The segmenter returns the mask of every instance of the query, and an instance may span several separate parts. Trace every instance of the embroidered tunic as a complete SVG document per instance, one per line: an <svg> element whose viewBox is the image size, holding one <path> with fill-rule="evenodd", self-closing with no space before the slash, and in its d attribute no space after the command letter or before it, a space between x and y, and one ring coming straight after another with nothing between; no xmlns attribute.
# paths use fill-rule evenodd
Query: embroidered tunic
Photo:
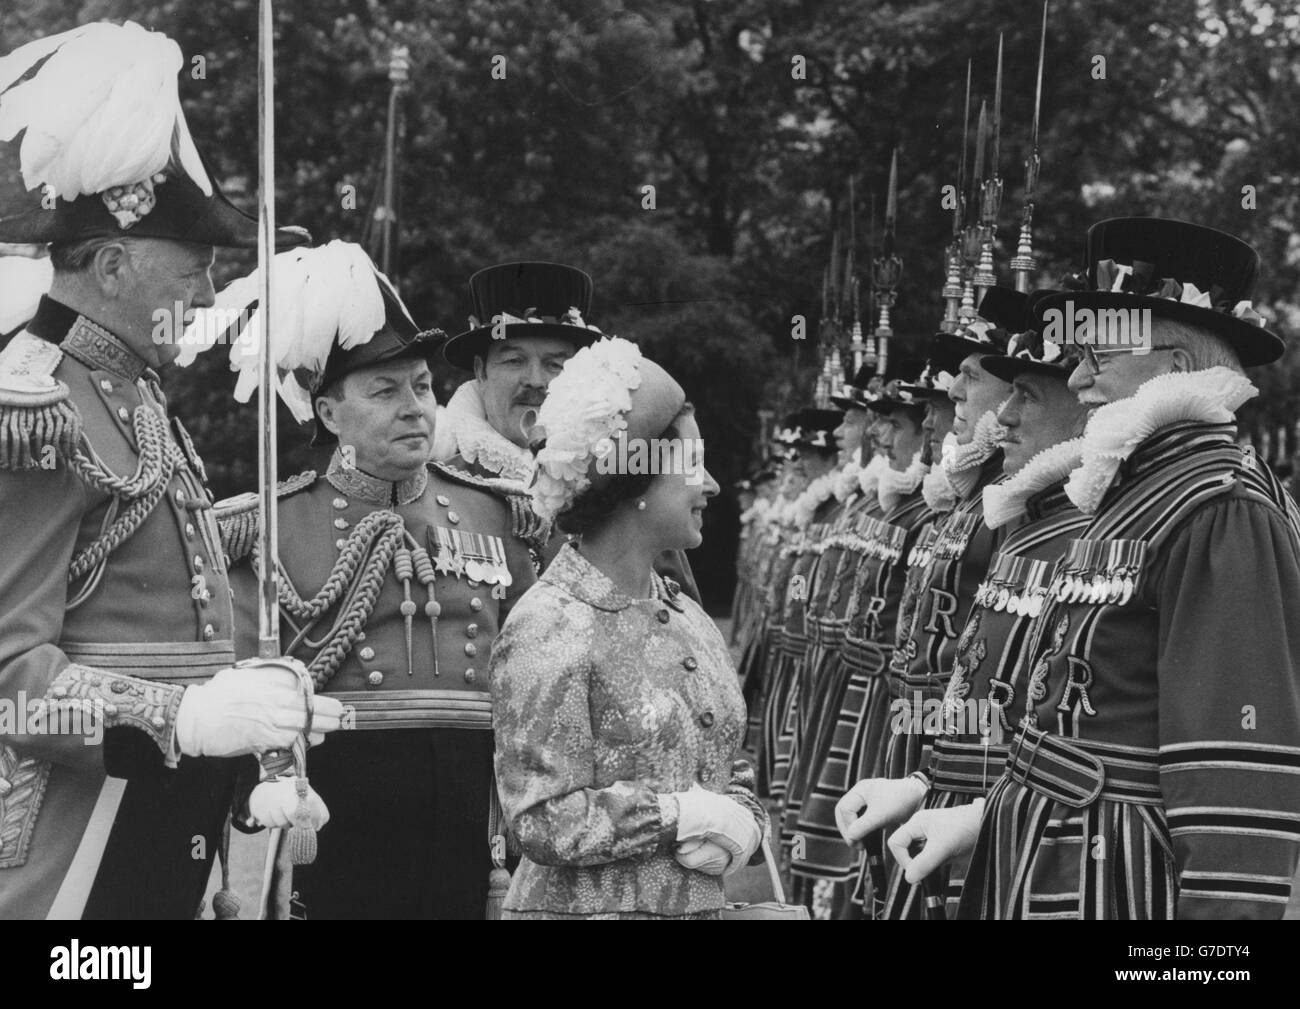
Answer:
<svg viewBox="0 0 1300 1009"><path fill-rule="evenodd" d="M1011 741L1007 769L990 793L959 906L960 917L1031 918L1205 918L1282 917L1300 847L1300 549L1285 492L1261 463L1243 461L1232 424L1184 422L1160 428L1133 451L1085 532L1069 546L1031 633L1027 656L1027 717Z"/></svg>
<svg viewBox="0 0 1300 1009"><path fill-rule="evenodd" d="M88 918L193 918L210 870L210 857L193 859L195 836L214 854L235 780L236 761L178 757L172 750L175 718L185 684L201 683L234 661L230 593L202 465L179 421L169 418L157 376L116 335L46 296L35 317L0 355L0 698L26 715L34 704L72 702L103 713L102 746L89 733L56 733L0 720L0 919L79 915ZM54 905L102 793L101 825L82 850L78 873Z"/></svg>
<svg viewBox="0 0 1300 1009"><path fill-rule="evenodd" d="M931 784L922 808L937 809L967 804L985 793L1001 775L1008 751L1007 742L1024 711L1023 654L1033 614L1042 610L1058 559L1089 521L1066 497L1063 479L1026 500L1026 521L1008 534L975 595L975 604L959 639L942 707L942 735L937 736L926 772ZM917 889L908 884L896 863L892 865L884 915L889 919L920 918L924 911ZM953 915L964 876L964 866L953 863L928 877L926 889L943 894Z"/></svg>
<svg viewBox="0 0 1300 1009"><path fill-rule="evenodd" d="M744 710L725 642L713 621L692 601L655 575L656 599L634 600L623 594L573 546L566 546L510 614L491 657L497 777L504 811L524 854L504 904L510 917L600 916L663 917L715 916L724 905L722 878L681 867L673 857L677 827L676 801L668 794L698 785L731 796L752 812L766 834L768 819L752 793L753 778L748 763L735 759L744 729Z"/></svg>

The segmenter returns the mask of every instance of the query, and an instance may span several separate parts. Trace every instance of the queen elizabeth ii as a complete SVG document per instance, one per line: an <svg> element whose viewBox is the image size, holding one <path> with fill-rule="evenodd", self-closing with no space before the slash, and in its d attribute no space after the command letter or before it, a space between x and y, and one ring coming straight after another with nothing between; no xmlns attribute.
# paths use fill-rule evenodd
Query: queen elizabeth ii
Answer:
<svg viewBox="0 0 1300 1009"><path fill-rule="evenodd" d="M753 859L768 828L767 816L753 795L751 770L738 756L746 715L727 647L714 622L671 581L653 572L653 559L663 549L689 549L701 544L702 513L719 488L705 468L699 429L681 386L628 341L607 337L577 353L553 381L535 420L534 439L541 442L533 498L538 513L580 537L559 552L536 585L519 600L496 640L491 661L497 778L503 810L523 854L503 906L505 918L718 918L725 903L723 877ZM651 443L661 463L633 471L612 461L632 458Z"/></svg>

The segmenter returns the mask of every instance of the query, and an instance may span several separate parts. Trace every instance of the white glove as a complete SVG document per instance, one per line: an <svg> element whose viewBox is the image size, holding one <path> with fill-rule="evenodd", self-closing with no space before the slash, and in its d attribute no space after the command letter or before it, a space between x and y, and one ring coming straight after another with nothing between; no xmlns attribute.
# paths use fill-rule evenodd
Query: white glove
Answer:
<svg viewBox="0 0 1300 1009"><path fill-rule="evenodd" d="M728 852L737 866L746 864L761 842L761 831L752 813L738 802L727 796L696 786L689 791L673 793L679 804L677 841L704 839L715 842Z"/></svg>
<svg viewBox="0 0 1300 1009"><path fill-rule="evenodd" d="M972 804L943 809L922 810L914 815L902 826L892 833L888 840L888 847L904 872L906 882L916 884L944 863L968 852L973 848L978 836L985 799L980 796ZM908 852L915 841L924 841L924 848L913 858Z"/></svg>
<svg viewBox="0 0 1300 1009"><path fill-rule="evenodd" d="M860 781L838 801L835 811L836 824L844 840L850 844L861 841L869 833L905 820L920 807L928 788L918 778L910 776L902 779L877 778Z"/></svg>
<svg viewBox="0 0 1300 1009"><path fill-rule="evenodd" d="M252 662L220 670L209 682L185 689L176 717L176 744L183 755L225 757L290 747L306 725L306 708L295 673L283 664L297 660L281 659L264 663ZM343 707L336 699L314 694L310 745L320 745L326 733L339 728Z"/></svg>
<svg viewBox="0 0 1300 1009"><path fill-rule="evenodd" d="M701 838L683 842L675 848L674 859L685 868L716 876L725 875L735 863L729 851L716 842Z"/></svg>
<svg viewBox="0 0 1300 1009"><path fill-rule="evenodd" d="M282 777L258 783L251 792L248 802L250 816L261 826L287 828L293 826L293 817L299 803L294 777ZM312 827L318 830L328 823L330 815L326 805L314 789L308 786L306 801Z"/></svg>

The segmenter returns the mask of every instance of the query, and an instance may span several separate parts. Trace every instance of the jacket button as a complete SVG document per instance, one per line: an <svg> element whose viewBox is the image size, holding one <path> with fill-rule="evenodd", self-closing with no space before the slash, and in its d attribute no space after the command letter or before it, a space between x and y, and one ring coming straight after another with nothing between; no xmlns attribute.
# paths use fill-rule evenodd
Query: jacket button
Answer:
<svg viewBox="0 0 1300 1009"><path fill-rule="evenodd" d="M483 608L483 603L481 599L477 597L472 597L469 604L472 612L480 612Z"/></svg>
<svg viewBox="0 0 1300 1009"><path fill-rule="evenodd" d="M185 534L188 539L193 539L196 533L196 529L192 523L187 523L185 527Z"/></svg>
<svg viewBox="0 0 1300 1009"><path fill-rule="evenodd" d="M656 616L657 620L662 624L667 624L670 618L667 610L665 609L657 611Z"/></svg>
<svg viewBox="0 0 1300 1009"><path fill-rule="evenodd" d="M450 523L457 524L460 522L460 516L454 511L448 511L447 518Z"/></svg>
<svg viewBox="0 0 1300 1009"><path fill-rule="evenodd" d="M110 380L104 379L99 384L101 389L106 393L111 393L113 390L113 386Z"/></svg>
<svg viewBox="0 0 1300 1009"><path fill-rule="evenodd" d="M367 677L367 680L370 686L375 687L381 685L384 679L384 674L380 671L376 670L370 672Z"/></svg>
<svg viewBox="0 0 1300 1009"><path fill-rule="evenodd" d="M332 502L333 507L340 510L345 509L348 505L348 501L342 497L335 497Z"/></svg>
<svg viewBox="0 0 1300 1009"><path fill-rule="evenodd" d="M473 683L476 677L476 673L473 667L467 667L463 674L464 680L468 683Z"/></svg>
<svg viewBox="0 0 1300 1009"><path fill-rule="evenodd" d="M474 638L478 635L479 629L478 625L474 623L471 623L466 626L466 635L470 638Z"/></svg>
<svg viewBox="0 0 1300 1009"><path fill-rule="evenodd" d="M215 630L212 624L209 623L204 626L202 633L204 640L212 641L215 636Z"/></svg>
<svg viewBox="0 0 1300 1009"><path fill-rule="evenodd" d="M445 507L450 506L450 501L447 496L439 494L435 499L438 505Z"/></svg>
<svg viewBox="0 0 1300 1009"><path fill-rule="evenodd" d="M375 652L373 648L367 646L362 648L359 653L359 657L363 660L368 661L374 658Z"/></svg>
<svg viewBox="0 0 1300 1009"><path fill-rule="evenodd" d="M335 528L341 530L347 529L349 525L348 521L342 517L336 517L333 523Z"/></svg>
<svg viewBox="0 0 1300 1009"><path fill-rule="evenodd" d="M187 499L186 495L183 489L178 488L175 493L175 498L176 504L180 507L184 507Z"/></svg>
<svg viewBox="0 0 1300 1009"><path fill-rule="evenodd" d="M698 667L698 662L694 657L689 656L682 660L683 667L688 671L695 671Z"/></svg>
<svg viewBox="0 0 1300 1009"><path fill-rule="evenodd" d="M715 721L715 717L713 713L707 711L699 716L699 723L703 728L708 729L714 725Z"/></svg>
<svg viewBox="0 0 1300 1009"><path fill-rule="evenodd" d="M117 414L121 421L126 422L129 420L130 416L129 412L125 406L118 407Z"/></svg>
<svg viewBox="0 0 1300 1009"><path fill-rule="evenodd" d="M477 648L475 644L471 642L464 646L464 653L471 658L477 655Z"/></svg>
<svg viewBox="0 0 1300 1009"><path fill-rule="evenodd" d="M342 551L345 545L345 540L341 538L335 541L335 545L337 550Z"/></svg>
<svg viewBox="0 0 1300 1009"><path fill-rule="evenodd" d="M205 565L205 561L201 555L195 555L193 559L193 564L195 572L203 572Z"/></svg>

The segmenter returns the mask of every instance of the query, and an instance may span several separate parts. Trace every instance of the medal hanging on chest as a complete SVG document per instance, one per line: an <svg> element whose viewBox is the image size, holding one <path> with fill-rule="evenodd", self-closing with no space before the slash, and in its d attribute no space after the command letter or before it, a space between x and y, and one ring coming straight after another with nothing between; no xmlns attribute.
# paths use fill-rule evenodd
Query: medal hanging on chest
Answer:
<svg viewBox="0 0 1300 1009"><path fill-rule="evenodd" d="M471 585L482 583L492 586L491 594L494 599L503 599L513 578L508 569L504 544L500 537L433 525L430 529L430 549L433 554L435 569L440 573L467 578Z"/></svg>

